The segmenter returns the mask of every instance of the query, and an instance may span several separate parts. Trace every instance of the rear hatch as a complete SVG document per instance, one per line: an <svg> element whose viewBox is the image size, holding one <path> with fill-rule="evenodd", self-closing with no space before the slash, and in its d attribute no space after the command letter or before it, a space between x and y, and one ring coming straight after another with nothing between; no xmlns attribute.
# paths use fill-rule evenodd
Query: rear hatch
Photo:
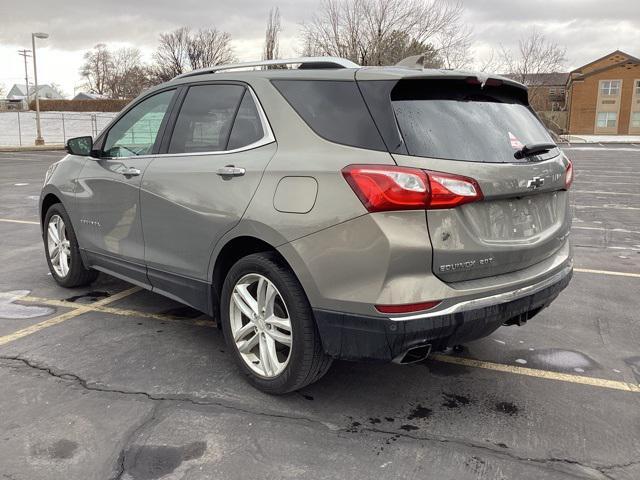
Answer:
<svg viewBox="0 0 640 480"><path fill-rule="evenodd" d="M370 80L358 82L364 97L397 165L470 177L477 182L484 196L481 200L451 208L427 210L426 216L433 253L432 269L435 275L447 282L470 280L519 270L537 263L554 254L566 241L570 228L570 220L565 179L568 161L558 148L522 158L516 158L524 145L554 142L528 105L526 89L507 81L470 76L454 78L414 78L395 80Z"/></svg>

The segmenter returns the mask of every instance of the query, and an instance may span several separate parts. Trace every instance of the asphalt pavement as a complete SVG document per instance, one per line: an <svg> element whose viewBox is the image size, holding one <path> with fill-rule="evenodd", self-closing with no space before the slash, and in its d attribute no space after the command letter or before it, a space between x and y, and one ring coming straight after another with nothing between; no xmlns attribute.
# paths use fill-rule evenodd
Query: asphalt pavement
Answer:
<svg viewBox="0 0 640 480"><path fill-rule="evenodd" d="M572 190L573 229L571 234L576 268L572 282L551 307L522 327L503 327L487 338L468 344L462 352L438 356L412 366L336 362L322 380L294 394L274 398L256 391L240 377L214 320L188 307L102 274L91 287L69 290L57 286L48 273L38 221L37 200L47 166L62 157L63 152L0 152L0 478L9 480L70 479L232 479L263 478L542 479L570 478L639 480L640 476L640 181L640 147L628 145L571 145L564 150L574 162L576 177Z"/></svg>

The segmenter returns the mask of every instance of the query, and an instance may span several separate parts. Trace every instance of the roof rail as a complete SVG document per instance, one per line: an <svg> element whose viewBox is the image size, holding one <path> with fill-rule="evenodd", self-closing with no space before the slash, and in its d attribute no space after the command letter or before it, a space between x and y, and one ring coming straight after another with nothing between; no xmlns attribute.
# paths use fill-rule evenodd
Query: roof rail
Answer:
<svg viewBox="0 0 640 480"><path fill-rule="evenodd" d="M219 72L219 71L251 67L299 64L306 66L306 68L357 68L359 65L349 60L343 58L327 56L328 57L304 57L285 59L266 60L219 65L195 70L178 75L174 79L182 78L199 75Z"/></svg>

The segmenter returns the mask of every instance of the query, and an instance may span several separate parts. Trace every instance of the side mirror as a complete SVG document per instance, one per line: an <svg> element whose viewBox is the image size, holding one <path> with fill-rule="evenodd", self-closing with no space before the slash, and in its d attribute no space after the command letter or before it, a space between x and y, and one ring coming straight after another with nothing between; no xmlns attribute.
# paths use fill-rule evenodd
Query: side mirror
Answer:
<svg viewBox="0 0 640 480"><path fill-rule="evenodd" d="M69 154L81 156L89 156L91 153L93 145L93 140L91 136L84 136L68 139L66 146L66 150Z"/></svg>

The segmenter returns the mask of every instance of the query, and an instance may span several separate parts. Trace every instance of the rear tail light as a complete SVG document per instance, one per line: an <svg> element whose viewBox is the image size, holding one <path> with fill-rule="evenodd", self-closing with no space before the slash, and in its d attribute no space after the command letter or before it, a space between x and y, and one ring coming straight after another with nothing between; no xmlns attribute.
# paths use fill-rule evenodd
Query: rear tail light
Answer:
<svg viewBox="0 0 640 480"><path fill-rule="evenodd" d="M408 313L426 310L433 308L442 302L440 301L428 301L430 302L425 302L409 304L381 305L375 305L375 307L378 311L382 313L393 314Z"/></svg>
<svg viewBox="0 0 640 480"><path fill-rule="evenodd" d="M573 181L574 176L573 167L571 160L568 160L568 164L566 168L565 175L565 189L569 189Z"/></svg>
<svg viewBox="0 0 640 480"><path fill-rule="evenodd" d="M452 208L467 203L483 199L480 188L476 181L470 178L457 175L426 171L407 167L370 165L351 165L342 170L344 177L369 212L403 210Z"/></svg>

